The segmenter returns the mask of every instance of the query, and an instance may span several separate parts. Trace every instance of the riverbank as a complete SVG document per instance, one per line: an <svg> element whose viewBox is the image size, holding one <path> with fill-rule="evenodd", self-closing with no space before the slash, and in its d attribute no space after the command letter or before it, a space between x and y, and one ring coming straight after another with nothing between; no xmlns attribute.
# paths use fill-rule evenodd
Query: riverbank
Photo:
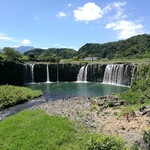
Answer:
<svg viewBox="0 0 150 150"><path fill-rule="evenodd" d="M89 132L103 133L109 135L116 135L124 139L126 143L127 144L131 144L135 141L139 141L139 143L142 139L142 135L144 130L147 130L150 126L150 119L147 115L142 115L139 111L135 111L135 116L133 117L129 117L130 121L128 122L124 116L120 116L121 110L122 110L122 106L110 107L106 108L100 103L102 99L98 99L83 97L78 97L74 98L70 98L63 100L52 101L48 101L39 105L35 106L29 109L41 109L46 111L49 115L64 116L69 118L69 119L85 126L88 128Z"/></svg>

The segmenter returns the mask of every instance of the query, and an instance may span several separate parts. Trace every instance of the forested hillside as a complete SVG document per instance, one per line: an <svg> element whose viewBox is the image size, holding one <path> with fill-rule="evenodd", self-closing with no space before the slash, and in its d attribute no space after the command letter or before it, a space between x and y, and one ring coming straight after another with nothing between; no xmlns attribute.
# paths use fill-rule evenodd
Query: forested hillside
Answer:
<svg viewBox="0 0 150 150"><path fill-rule="evenodd" d="M60 49L56 48L42 49L36 49L38 48L34 49L24 53L26 55L31 59L34 60L38 60L45 61L53 59L65 59L72 58L77 55L77 51L72 49L64 48L58 48Z"/></svg>
<svg viewBox="0 0 150 150"><path fill-rule="evenodd" d="M83 46L79 49L78 54L79 58L82 58L90 56L95 56L101 58L99 59L104 58L112 59L115 58L128 58L132 59L137 58L150 58L150 35L144 34L142 35L140 35L129 38L129 39L116 42L112 42L101 44L88 43Z"/></svg>
<svg viewBox="0 0 150 150"><path fill-rule="evenodd" d="M53 58L56 61L62 59L68 59L73 58L77 60L78 59L82 59L86 57L99 57L99 59L107 58L108 59L120 59L125 58L130 59L150 58L150 35L144 34L142 35L138 35L130 38L126 40L123 40L115 42L111 42L102 44L96 43L88 43L83 46L77 51L72 49L64 48L57 48L41 49L37 48L26 52L24 54L28 56L30 60L49 61L53 62Z"/></svg>

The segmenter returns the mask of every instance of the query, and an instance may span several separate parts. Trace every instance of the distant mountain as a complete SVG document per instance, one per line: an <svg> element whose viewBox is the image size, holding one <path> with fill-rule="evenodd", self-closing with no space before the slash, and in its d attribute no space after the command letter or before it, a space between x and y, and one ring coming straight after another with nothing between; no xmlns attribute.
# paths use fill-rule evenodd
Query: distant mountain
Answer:
<svg viewBox="0 0 150 150"><path fill-rule="evenodd" d="M21 47L13 48L17 51L18 51L23 54L24 52L34 49L34 47L26 46L19 46Z"/></svg>

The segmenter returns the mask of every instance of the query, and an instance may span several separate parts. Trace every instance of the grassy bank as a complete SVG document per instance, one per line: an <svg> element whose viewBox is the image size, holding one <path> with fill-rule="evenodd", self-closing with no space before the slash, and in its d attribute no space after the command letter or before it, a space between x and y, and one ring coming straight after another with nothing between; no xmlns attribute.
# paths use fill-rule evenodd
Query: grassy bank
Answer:
<svg viewBox="0 0 150 150"><path fill-rule="evenodd" d="M0 86L0 110L14 105L25 102L26 101L30 100L34 98L38 97L42 95L42 92L40 91L34 91L28 88L15 86L7 85L2 85L4 86Z"/></svg>
<svg viewBox="0 0 150 150"><path fill-rule="evenodd" d="M5 149L18 150L22 149L24 150L33 149L40 150L44 149L51 150L85 150L83 149L90 150L97 150L99 146L102 150L112 149L117 150L123 149L124 145L124 143L120 139L109 136L106 136L92 135L86 132L83 128L75 126L75 124L70 122L67 118L55 116L48 116L44 111L38 110L27 110L15 115L10 117L0 122L0 149L5 150Z"/></svg>
<svg viewBox="0 0 150 150"><path fill-rule="evenodd" d="M77 64L82 63L90 63L88 64L102 63L102 64L105 63L103 64L116 63L150 63L149 59L148 58L136 59L125 59L127 58L121 59L109 59L105 58L107 59L93 60L95 61L88 60L90 61L84 60L79 60L67 59L63 59L59 62L62 63L73 63Z"/></svg>

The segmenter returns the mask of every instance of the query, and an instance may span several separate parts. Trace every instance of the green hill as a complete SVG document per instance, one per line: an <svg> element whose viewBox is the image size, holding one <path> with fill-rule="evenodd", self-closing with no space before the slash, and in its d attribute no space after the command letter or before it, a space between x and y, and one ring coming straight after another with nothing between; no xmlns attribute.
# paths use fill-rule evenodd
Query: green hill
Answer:
<svg viewBox="0 0 150 150"><path fill-rule="evenodd" d="M142 34L144 35L138 35L130 38L126 40L122 40L115 42L110 42L102 44L98 43L88 43L83 46L77 51L72 49L66 48L56 48L42 49L38 49L40 48L33 49L24 53L25 55L29 56L30 59L33 60L45 61L53 59L64 59L77 58L81 59L87 57L99 57L99 59L107 58L108 59L120 59L124 58L129 59L137 59L150 58L150 35L146 34Z"/></svg>
<svg viewBox="0 0 150 150"><path fill-rule="evenodd" d="M79 58L82 58L91 56L95 56L101 58L99 59L104 58L112 59L117 58L127 58L131 59L138 58L150 58L150 35L144 34L142 35L138 35L130 38L126 40L116 41L118 42L112 42L101 44L95 43L97 44L92 43L88 43L83 46L79 49L78 54Z"/></svg>
<svg viewBox="0 0 150 150"><path fill-rule="evenodd" d="M57 48L41 49L37 48L32 50L31 50L24 53L24 55L26 55L34 59L35 58L38 60L47 60L51 58L49 57L54 58L58 58L58 57L62 59L67 59L72 58L77 55L77 51L72 49L64 48Z"/></svg>

